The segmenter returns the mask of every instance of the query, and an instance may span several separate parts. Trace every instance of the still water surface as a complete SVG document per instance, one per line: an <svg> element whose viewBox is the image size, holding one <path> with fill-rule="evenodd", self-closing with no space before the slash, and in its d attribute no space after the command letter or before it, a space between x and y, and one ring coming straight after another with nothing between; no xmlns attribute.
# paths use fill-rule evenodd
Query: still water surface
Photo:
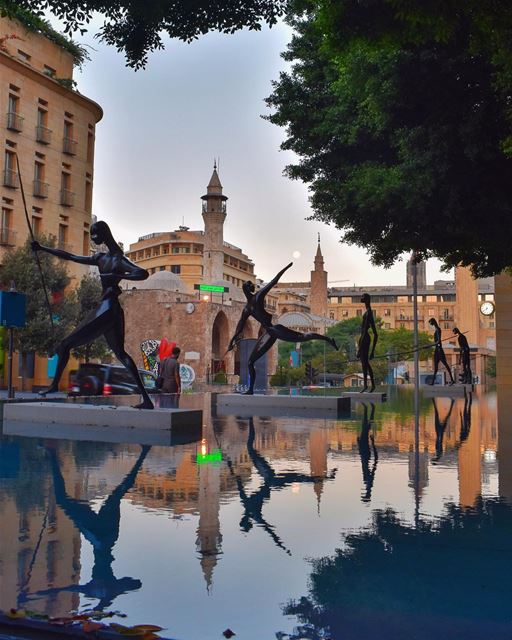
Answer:
<svg viewBox="0 0 512 640"><path fill-rule="evenodd" d="M416 429L411 394L401 392L384 404L357 404L350 419L330 419L217 416L209 395L184 397L184 402L204 409L203 440L177 446L148 446L2 435L0 442L0 610L18 606L56 616L96 608L128 615L120 623L150 623L165 626L167 636L184 640L220 639L227 627L241 640L317 638L460 638L512 638L512 511L507 498L512 497L512 460L499 458L495 394L478 394L465 398L422 398Z"/></svg>

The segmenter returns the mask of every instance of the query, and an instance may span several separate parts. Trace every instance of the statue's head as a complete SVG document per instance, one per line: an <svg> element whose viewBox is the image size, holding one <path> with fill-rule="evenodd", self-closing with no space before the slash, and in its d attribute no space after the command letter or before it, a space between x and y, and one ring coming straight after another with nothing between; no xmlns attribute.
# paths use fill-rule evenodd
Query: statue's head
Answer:
<svg viewBox="0 0 512 640"><path fill-rule="evenodd" d="M437 325L437 322L435 318L430 318L429 320L429 324L434 327Z"/></svg>
<svg viewBox="0 0 512 640"><path fill-rule="evenodd" d="M460 330L456 327L453 328L453 333L457 335L460 334Z"/></svg>
<svg viewBox="0 0 512 640"><path fill-rule="evenodd" d="M106 222L102 221L96 221L91 227L91 239L95 244L99 245L107 242L107 240L112 239L113 241L113 237L109 227Z"/></svg>
<svg viewBox="0 0 512 640"><path fill-rule="evenodd" d="M247 281L243 283L242 288L243 291L247 298L253 295L255 291L255 287L254 283L250 281Z"/></svg>
<svg viewBox="0 0 512 640"><path fill-rule="evenodd" d="M365 304L369 304L371 299L370 295L368 293L364 293L361 298L361 302Z"/></svg>

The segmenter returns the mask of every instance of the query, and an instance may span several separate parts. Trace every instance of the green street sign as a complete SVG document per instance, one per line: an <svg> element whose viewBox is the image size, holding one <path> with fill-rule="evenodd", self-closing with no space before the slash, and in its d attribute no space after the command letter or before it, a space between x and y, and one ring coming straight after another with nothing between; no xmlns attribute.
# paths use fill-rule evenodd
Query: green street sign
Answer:
<svg viewBox="0 0 512 640"><path fill-rule="evenodd" d="M195 290L203 291L208 292L212 292L225 293L229 292L229 287L215 285L203 284L195 284L194 287Z"/></svg>

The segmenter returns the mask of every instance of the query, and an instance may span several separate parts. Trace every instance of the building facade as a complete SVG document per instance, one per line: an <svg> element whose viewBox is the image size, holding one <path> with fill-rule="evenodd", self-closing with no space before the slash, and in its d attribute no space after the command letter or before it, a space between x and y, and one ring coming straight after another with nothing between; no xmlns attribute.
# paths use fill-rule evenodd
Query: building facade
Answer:
<svg viewBox="0 0 512 640"><path fill-rule="evenodd" d="M34 233L54 237L58 247L80 254L89 253L94 171L94 155L96 126L102 117L102 109L98 104L72 89L74 58L71 52L39 33L34 32L15 20L0 17L0 78L0 103L4 109L0 118L3 149L3 162L1 188L0 267L9 250L23 245L29 235L21 190L23 186L29 218ZM47 383L46 360L37 358L33 383L42 386ZM88 268L74 263L69 263L69 271L76 284Z"/></svg>

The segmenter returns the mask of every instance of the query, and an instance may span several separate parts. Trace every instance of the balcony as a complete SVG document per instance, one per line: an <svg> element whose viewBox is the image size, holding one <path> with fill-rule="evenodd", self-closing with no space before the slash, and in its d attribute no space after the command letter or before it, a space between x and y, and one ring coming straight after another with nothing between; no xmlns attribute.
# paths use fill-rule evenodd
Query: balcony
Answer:
<svg viewBox="0 0 512 640"><path fill-rule="evenodd" d="M7 129L18 132L21 132L23 128L23 117L19 116L16 112L7 112Z"/></svg>
<svg viewBox="0 0 512 640"><path fill-rule="evenodd" d="M3 185L12 188L17 188L19 185L19 181L17 172L11 169L4 169Z"/></svg>
<svg viewBox="0 0 512 640"><path fill-rule="evenodd" d="M36 141L42 144L48 145L51 141L51 137L52 131L48 128L40 125L36 127Z"/></svg>
<svg viewBox="0 0 512 640"><path fill-rule="evenodd" d="M77 143L77 141L72 139L68 137L64 137L63 140L63 153L65 153L69 155L76 155Z"/></svg>
<svg viewBox="0 0 512 640"><path fill-rule="evenodd" d="M44 198L48 198L48 184L40 180L34 180L33 185L33 196L35 197Z"/></svg>
<svg viewBox="0 0 512 640"><path fill-rule="evenodd" d="M75 193L69 190L65 189L63 189L60 193L60 205L70 207L74 206Z"/></svg>
<svg viewBox="0 0 512 640"><path fill-rule="evenodd" d="M7 227L2 227L0 230L0 246L14 246L16 239L16 232L11 229Z"/></svg>

